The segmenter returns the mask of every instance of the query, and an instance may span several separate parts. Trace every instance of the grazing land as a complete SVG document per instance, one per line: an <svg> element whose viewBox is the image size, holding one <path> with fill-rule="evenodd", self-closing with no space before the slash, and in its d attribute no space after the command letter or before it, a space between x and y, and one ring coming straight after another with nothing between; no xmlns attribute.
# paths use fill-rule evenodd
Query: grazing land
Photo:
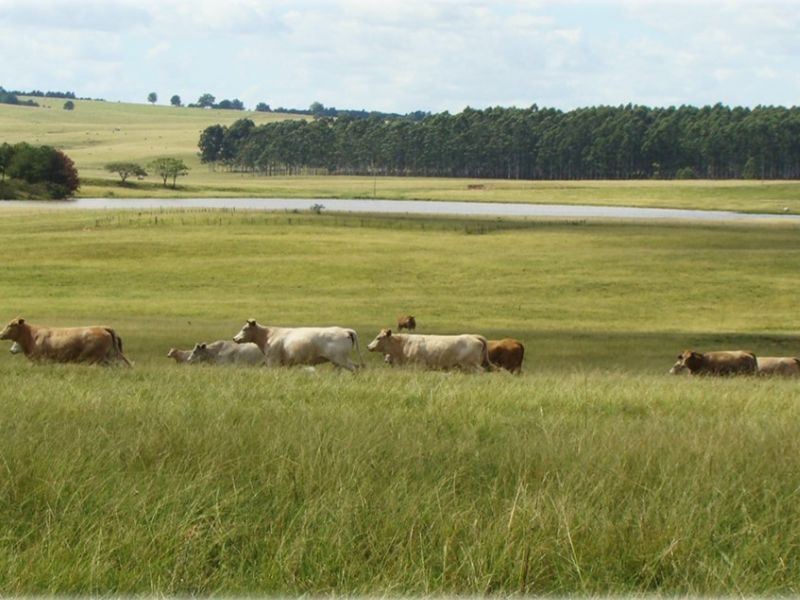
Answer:
<svg viewBox="0 0 800 600"><path fill-rule="evenodd" d="M0 285L1 323L20 315L39 325L109 324L121 334L133 369L29 364L24 357L0 351L0 510L4 525L0 543L0 594L312 595L545 594L558 595L785 595L800 591L800 507L796 500L800 467L800 407L795 379L670 377L666 372L681 349L747 348L763 355L800 354L796 267L800 262L797 225L607 223L219 211L59 211L6 209L0 224L5 250ZM333 370L190 367L165 358L168 348L232 337L248 317L279 325L346 325L359 331L366 368L355 374ZM492 338L515 336L527 346L522 376L391 369L364 349L371 338L403 311L416 314L419 333L477 332Z"/></svg>
<svg viewBox="0 0 800 600"><path fill-rule="evenodd" d="M544 181L474 180L441 178L320 176L264 177L213 169L199 162L198 143L201 131L214 124L230 125L238 119L249 118L257 125L277 120L302 117L277 113L174 107L78 100L73 111L62 110L62 100L36 98L41 107L0 105L0 142L14 143L24 141L32 144L53 146L65 152L76 164L83 184L78 194L83 197L278 197L301 198L388 198L392 199L584 204L713 209L774 213L800 212L800 183L793 181ZM176 190L164 186L154 175L121 187L118 175L104 171L104 165L117 161L131 161L143 164L164 156L176 157L190 167L189 175L178 178Z"/></svg>

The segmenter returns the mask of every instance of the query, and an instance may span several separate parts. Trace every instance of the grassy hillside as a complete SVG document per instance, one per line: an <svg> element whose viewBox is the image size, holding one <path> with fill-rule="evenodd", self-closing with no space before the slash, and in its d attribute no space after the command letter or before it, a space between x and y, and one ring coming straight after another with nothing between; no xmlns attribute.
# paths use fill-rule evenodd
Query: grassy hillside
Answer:
<svg viewBox="0 0 800 600"><path fill-rule="evenodd" d="M682 226L655 224L580 223L187 211L5 211L0 228L6 249L0 286L1 324L21 313L34 323L60 325L102 322L116 326L135 365L132 369L30 364L22 357L0 352L0 515L0 595L391 595L790 595L800 590L800 510L795 498L800 461L797 380L674 378L664 374L681 348L748 347L764 355L799 353L796 226ZM224 369L178 366L165 357L167 348L232 336L248 317L279 324L343 324L357 328L368 367L355 375L330 369ZM523 375L442 373L390 368L363 348L377 330L408 309L417 315L421 332L473 331L519 337L527 347Z"/></svg>
<svg viewBox="0 0 800 600"><path fill-rule="evenodd" d="M573 203L740 210L758 212L800 212L800 186L797 182L707 181L534 182L528 181L476 181L457 179L342 177L261 177L212 170L199 162L197 145L200 134L206 127L217 123L227 125L241 118L249 118L258 124L296 116L245 111L228 111L77 100L73 111L62 110L63 99L35 99L43 105L37 108L0 104L0 141L48 144L64 150L75 162L83 182L79 195L86 197L140 197L171 196L233 197L240 196L336 198L380 198L556 203ZM165 189L157 178L151 177L127 187L119 187L117 175L104 171L102 166L111 161L135 161L145 164L161 155L181 158L191 169L189 175L178 180L178 190ZM482 185L481 189L468 189L474 183Z"/></svg>

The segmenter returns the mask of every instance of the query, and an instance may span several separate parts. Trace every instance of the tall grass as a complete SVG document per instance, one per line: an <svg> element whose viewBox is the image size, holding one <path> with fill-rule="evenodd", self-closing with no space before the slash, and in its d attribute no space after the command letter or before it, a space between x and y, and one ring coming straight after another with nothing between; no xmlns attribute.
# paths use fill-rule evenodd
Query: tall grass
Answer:
<svg viewBox="0 0 800 600"><path fill-rule="evenodd" d="M24 379L24 396L6 385L0 395L4 432L1 443L4 471L1 499L5 525L0 551L4 593L110 594L488 594L633 594L650 592L699 595L797 593L800 508L796 504L798 460L796 381L696 380L590 372L569 374L542 372L520 378L384 370L310 375L304 371L186 368L170 365L111 371L73 367L35 367L19 362L6 368L5 378Z"/></svg>
<svg viewBox="0 0 800 600"><path fill-rule="evenodd" d="M761 354L797 354L798 317L795 305L796 227L783 225L687 226L668 224L560 223L443 218L380 220L351 216L186 211L124 212L7 211L0 227L6 250L0 280L0 310L7 320L21 314L34 323L59 325L107 323L119 329L134 369L35 364L0 351L0 594L315 595L541 594L780 595L799 592L797 547L800 542L797 380L751 378L716 379L669 377L665 373L682 347L748 347ZM357 328L368 367L355 374L333 370L180 367L165 357L167 348L232 336L248 316L273 324L341 324ZM388 367L363 349L367 340L405 309L416 313L422 333L474 331L493 337L512 334L527 345L523 375L441 373Z"/></svg>

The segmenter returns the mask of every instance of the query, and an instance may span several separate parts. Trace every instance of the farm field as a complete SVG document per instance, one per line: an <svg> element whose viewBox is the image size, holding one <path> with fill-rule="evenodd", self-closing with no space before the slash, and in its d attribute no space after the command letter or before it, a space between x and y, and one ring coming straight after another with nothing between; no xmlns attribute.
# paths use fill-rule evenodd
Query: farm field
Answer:
<svg viewBox="0 0 800 600"><path fill-rule="evenodd" d="M64 111L62 99L37 99L41 107L0 105L0 142L46 144L63 150L76 164L83 185L77 194L83 197L278 197L301 198L387 198L391 199L622 205L627 206L713 209L771 213L800 212L800 183L793 181L542 181L474 180L440 178L319 176L263 177L211 169L198 160L199 133L212 124L229 125L240 118L249 118L257 124L299 116L274 113L221 110L77 100L73 111ZM156 176L122 187L117 175L104 170L104 165L113 161L132 161L144 164L163 156L180 157L190 168L189 175L179 178L177 189L164 188Z"/></svg>
<svg viewBox="0 0 800 600"><path fill-rule="evenodd" d="M0 459L1 594L317 595L539 595L784 595L800 590L796 548L800 542L798 381L781 379L672 377L665 374L681 349L747 348L766 356L799 354L796 272L800 250L797 225L619 223L210 211L60 211L7 209L0 225L5 247L0 293L3 324L18 315L41 325L109 324L120 332L133 369L32 364L0 351ZM345 324L358 330L366 368L355 374L333 370L180 367L165 357L168 348L232 337L250 317L276 325ZM478 333L519 338L527 347L522 376L392 369L365 349L372 337L405 310L417 316L419 333Z"/></svg>

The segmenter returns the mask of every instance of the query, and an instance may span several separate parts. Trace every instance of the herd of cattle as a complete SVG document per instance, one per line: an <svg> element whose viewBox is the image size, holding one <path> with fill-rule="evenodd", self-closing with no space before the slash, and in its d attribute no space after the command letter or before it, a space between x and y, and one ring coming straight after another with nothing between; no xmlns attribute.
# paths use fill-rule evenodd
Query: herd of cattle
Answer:
<svg viewBox="0 0 800 600"><path fill-rule="evenodd" d="M326 362L351 371L364 366L355 329L339 327L279 327L262 325L250 318L232 339L196 344L192 350L170 349L166 356L180 363L196 364L201 363L282 366L302 365L311 367ZM393 332L383 328L367 346L368 351L381 353L386 364L401 366L408 365L436 369L457 369L470 372L502 369L516 374L520 373L525 352L523 344L516 339L489 340L478 334L442 335ZM0 339L13 341L11 352L24 354L33 361L78 362L107 365L122 363L128 366L132 364L124 354L122 340L113 328L104 326L57 328L35 326L20 317L9 322L0 334ZM703 353L688 350L683 352L670 370L674 374L712 375L755 374L800 376L800 360L796 357L758 357L750 351L720 351ZM398 319L398 330L416 331L416 318L405 315ZM354 351L358 357L357 362L352 359Z"/></svg>

